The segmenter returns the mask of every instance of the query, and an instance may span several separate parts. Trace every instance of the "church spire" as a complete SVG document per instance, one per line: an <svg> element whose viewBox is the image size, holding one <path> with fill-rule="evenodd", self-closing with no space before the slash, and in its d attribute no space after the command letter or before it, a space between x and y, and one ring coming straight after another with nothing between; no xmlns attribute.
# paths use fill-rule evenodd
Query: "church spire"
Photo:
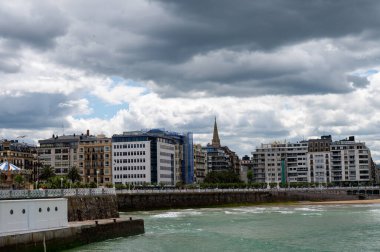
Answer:
<svg viewBox="0 0 380 252"><path fill-rule="evenodd" d="M218 134L218 130L217 125L216 118L215 116L214 129L213 134L212 145L213 147L217 147L217 148L221 147L220 142L219 136Z"/></svg>

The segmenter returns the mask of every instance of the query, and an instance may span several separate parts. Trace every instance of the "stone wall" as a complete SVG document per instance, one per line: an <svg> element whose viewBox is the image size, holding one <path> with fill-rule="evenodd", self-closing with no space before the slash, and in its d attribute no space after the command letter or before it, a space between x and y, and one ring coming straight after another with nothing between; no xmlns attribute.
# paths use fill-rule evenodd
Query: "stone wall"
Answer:
<svg viewBox="0 0 380 252"><path fill-rule="evenodd" d="M60 251L86 244L119 237L125 237L144 233L144 220L118 220L115 222L111 221L97 224L87 224L65 228L45 231L34 232L3 236L0 236L0 251L24 252L39 251L37 252L44 251L44 247L46 247L46 251Z"/></svg>
<svg viewBox="0 0 380 252"><path fill-rule="evenodd" d="M93 220L97 219L118 218L119 216L117 198L115 195L104 195L100 196L77 196L67 197L68 201L68 222L76 221Z"/></svg>
<svg viewBox="0 0 380 252"><path fill-rule="evenodd" d="M263 191L259 192L255 192L203 192L159 193L121 194L117 194L117 196L119 211L126 211L149 210L176 208L204 207L233 204L246 204L265 203L278 202L301 201L312 201L345 200L357 200L359 195L347 195L346 191L327 192L319 191L302 192L298 191Z"/></svg>

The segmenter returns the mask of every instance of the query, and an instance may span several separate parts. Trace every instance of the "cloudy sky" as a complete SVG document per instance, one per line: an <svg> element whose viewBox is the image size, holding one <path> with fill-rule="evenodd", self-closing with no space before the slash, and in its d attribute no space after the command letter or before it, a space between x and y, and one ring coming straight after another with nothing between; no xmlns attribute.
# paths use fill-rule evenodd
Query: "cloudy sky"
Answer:
<svg viewBox="0 0 380 252"><path fill-rule="evenodd" d="M217 116L222 144L229 146L240 155L249 154L260 144L275 141L297 141L331 133L336 141L353 134L370 147L376 160L380 162L380 28L380 1L332 0L307 1L301 0L232 1L228 0L170 1L149 0L17 1L0 2L0 137L9 139L26 134L26 141L35 141L56 134L80 133L88 129L94 134L103 133L107 135L146 128L163 128L174 131L193 131L195 142L205 144L211 141L213 121Z"/></svg>

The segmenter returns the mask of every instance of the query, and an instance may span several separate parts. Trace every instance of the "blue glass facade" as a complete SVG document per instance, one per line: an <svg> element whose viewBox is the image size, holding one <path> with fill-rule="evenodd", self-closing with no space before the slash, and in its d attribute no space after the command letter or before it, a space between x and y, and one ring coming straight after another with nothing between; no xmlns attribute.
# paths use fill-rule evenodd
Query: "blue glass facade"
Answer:
<svg viewBox="0 0 380 252"><path fill-rule="evenodd" d="M192 184L194 181L194 164L193 143L193 133L189 132L187 133L181 134L174 132L165 132L165 135L171 137L176 140L176 142L183 146L183 151L181 159L182 159L181 164L181 168L182 182L186 184Z"/></svg>

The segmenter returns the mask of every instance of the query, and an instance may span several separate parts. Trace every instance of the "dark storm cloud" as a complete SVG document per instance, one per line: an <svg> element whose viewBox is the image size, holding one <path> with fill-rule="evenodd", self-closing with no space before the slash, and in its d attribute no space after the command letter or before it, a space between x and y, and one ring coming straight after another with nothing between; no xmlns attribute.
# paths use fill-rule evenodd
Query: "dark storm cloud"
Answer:
<svg viewBox="0 0 380 252"><path fill-rule="evenodd" d="M371 0L360 1L350 0L323 0L319 1L287 0L256 1L248 0L231 1L227 0L191 1L181 0L160 1L163 7L182 20L186 20L185 24L157 29L156 36L163 39L168 37L169 44L180 46L187 45L188 48L198 48L197 52L202 48L217 48L230 46L236 48L242 47L242 49L251 48L255 49L260 48L268 49L308 39L329 38L336 38L350 34L359 34L367 30L376 30L380 24L379 14L379 3Z"/></svg>
<svg viewBox="0 0 380 252"><path fill-rule="evenodd" d="M347 80L355 87L361 88L366 87L366 86L370 84L369 83L368 79L365 77L363 77L350 75L348 77L347 75Z"/></svg>
<svg viewBox="0 0 380 252"><path fill-rule="evenodd" d="M108 75L117 75L139 81L155 81L154 91L165 97L187 96L193 93L201 93L207 96L253 96L269 94L309 94L346 93L365 86L352 81L348 75L359 68L370 67L378 62L379 52L367 53L379 39L378 28L380 24L379 11L380 2L374 1L305 1L301 0L245 1L140 1L134 2L110 1L110 9L104 9L104 1L76 2L63 5L64 13L71 17L70 33L62 39L60 46L52 54L52 58L71 67L79 67L93 73L102 73Z"/></svg>
<svg viewBox="0 0 380 252"><path fill-rule="evenodd" d="M76 109L63 106L61 105L67 102L67 97L57 94L29 93L29 94L14 97L5 95L0 97L2 104L0 107L0 128L23 129L39 129L51 127L61 127L63 123L67 124L65 117Z"/></svg>
<svg viewBox="0 0 380 252"><path fill-rule="evenodd" d="M44 1L36 1L20 2L14 1L13 3L9 2L3 2L0 7L0 39L8 40L8 46L12 45L13 50L17 50L19 46L25 45L40 49L45 49L53 46L56 38L65 34L67 28L68 22L59 9L48 2Z"/></svg>

